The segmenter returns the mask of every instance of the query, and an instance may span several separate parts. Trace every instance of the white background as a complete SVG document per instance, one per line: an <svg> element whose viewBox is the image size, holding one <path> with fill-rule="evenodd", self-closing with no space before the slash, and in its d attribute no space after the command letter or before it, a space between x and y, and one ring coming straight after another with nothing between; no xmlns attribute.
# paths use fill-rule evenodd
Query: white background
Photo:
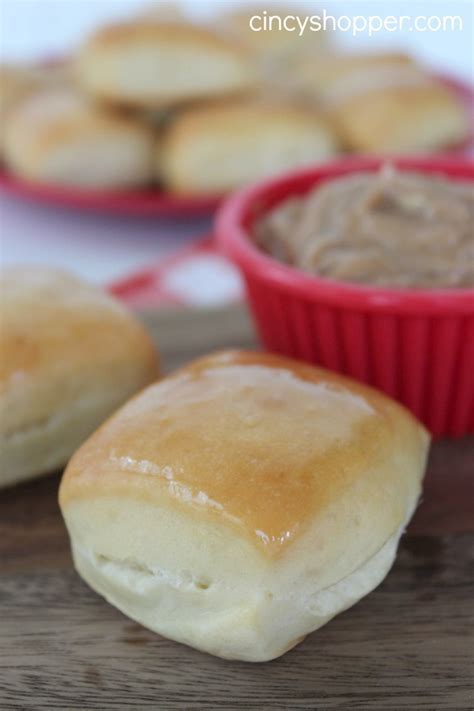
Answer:
<svg viewBox="0 0 474 711"><path fill-rule="evenodd" d="M94 280L107 281L158 260L208 228L208 222L199 222L122 218L88 215L26 203L1 195L0 200L0 254L3 264L19 262L39 262L64 266ZM323 8L336 15L458 15L463 18L464 30L460 32L431 33L407 32L380 33L375 36L340 34L335 39L341 46L361 51L391 48L405 49L417 55L427 64L438 70L451 73L473 84L474 76L472 49L474 2L470 0L452 0L421 2L390 0L368 2L327 0L312 2L286 0L283 4L289 11L307 9L309 14L319 14ZM70 52L92 28L106 20L126 17L147 4L139 0L0 0L0 52L2 60L13 61L59 55ZM183 0L181 5L198 16L209 16L232 5L249 4L231 0ZM268 10L280 3L271 0L268 4L254 0L252 4Z"/></svg>

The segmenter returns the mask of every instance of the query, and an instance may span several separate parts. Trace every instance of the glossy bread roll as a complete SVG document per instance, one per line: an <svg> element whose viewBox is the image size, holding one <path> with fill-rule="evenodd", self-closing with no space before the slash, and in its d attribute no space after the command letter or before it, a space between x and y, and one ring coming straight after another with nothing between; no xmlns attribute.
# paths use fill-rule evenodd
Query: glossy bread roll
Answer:
<svg viewBox="0 0 474 711"><path fill-rule="evenodd" d="M139 394L97 431L72 458L60 486L60 505L70 534L76 570L93 588L130 617L162 635L225 658L262 662L277 657L377 586L391 567L400 537L419 499L429 436L407 411L376 391L329 372L280 357L250 352L225 352L200 359Z"/></svg>
<svg viewBox="0 0 474 711"><path fill-rule="evenodd" d="M184 193L221 193L275 173L302 166L333 155L337 152L336 141L325 119L313 110L296 106L250 101L242 101L208 105L186 111L171 124L157 153L157 173L162 176L166 187L172 191Z"/></svg>
<svg viewBox="0 0 474 711"><path fill-rule="evenodd" d="M193 100L242 92L254 88L256 77L253 65L244 49L211 30L184 23L162 23L143 20L105 27L98 31L83 47L78 59L78 78L85 91L102 100L138 108L157 108Z"/></svg>
<svg viewBox="0 0 474 711"><path fill-rule="evenodd" d="M152 158L154 147L154 134L148 127L133 119L107 112L93 105L77 93L69 90L59 90L36 93L22 101L9 112L5 125L4 138L4 155L9 168L19 176L33 181L92 189L117 189L145 185L152 179Z"/></svg>
<svg viewBox="0 0 474 711"><path fill-rule="evenodd" d="M107 416L133 394L157 377L157 360L152 344L143 327L116 301L98 289L64 272L42 267L16 267L5 271L0 278L0 487L51 472L63 466L74 451Z"/></svg>

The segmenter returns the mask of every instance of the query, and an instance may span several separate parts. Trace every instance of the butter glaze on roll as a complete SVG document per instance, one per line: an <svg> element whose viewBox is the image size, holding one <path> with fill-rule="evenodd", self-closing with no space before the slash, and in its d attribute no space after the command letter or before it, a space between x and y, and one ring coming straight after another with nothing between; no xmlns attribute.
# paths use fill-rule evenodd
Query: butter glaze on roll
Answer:
<svg viewBox="0 0 474 711"><path fill-rule="evenodd" d="M70 534L76 570L93 588L130 617L162 635L225 658L262 662L277 657L377 586L393 564L398 541L415 507L420 493L429 435L402 407L373 390L332 373L280 357L251 352L226 352L201 359L159 382L130 401L85 443L71 460L60 486L60 505Z"/></svg>
<svg viewBox="0 0 474 711"><path fill-rule="evenodd" d="M0 279L0 487L52 472L65 465L71 455L105 418L132 395L157 377L157 360L152 343L144 329L123 306L105 293L65 272L42 267L16 267L5 270Z"/></svg>

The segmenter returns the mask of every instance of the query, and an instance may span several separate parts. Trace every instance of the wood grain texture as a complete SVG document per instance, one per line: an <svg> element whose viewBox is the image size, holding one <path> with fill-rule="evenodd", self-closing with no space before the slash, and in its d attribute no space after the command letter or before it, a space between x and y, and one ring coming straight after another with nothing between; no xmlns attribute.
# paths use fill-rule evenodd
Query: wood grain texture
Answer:
<svg viewBox="0 0 474 711"><path fill-rule="evenodd" d="M439 442L432 449L423 500L403 540L395 567L377 590L279 660L258 665L219 660L160 637L132 622L90 590L72 570L68 541L56 501L59 475L0 492L0 709L277 709L353 709L381 711L385 709L465 710L474 708L473 680L474 676L473 634L474 622L474 438ZM201 313L158 316L147 314L147 320L160 343L167 370L204 351L228 344L250 346L253 338L245 314L231 310L223 314ZM218 319L223 319L229 340L223 343Z"/></svg>

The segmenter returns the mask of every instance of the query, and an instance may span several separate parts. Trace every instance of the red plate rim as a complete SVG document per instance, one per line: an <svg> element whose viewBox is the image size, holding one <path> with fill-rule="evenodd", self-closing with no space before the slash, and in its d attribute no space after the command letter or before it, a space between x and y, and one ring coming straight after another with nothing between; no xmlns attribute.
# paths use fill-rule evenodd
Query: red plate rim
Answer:
<svg viewBox="0 0 474 711"><path fill-rule="evenodd" d="M173 195L157 188L137 191L105 191L85 190L54 185L36 183L15 177L6 170L0 170L0 189L18 197L35 200L53 205L90 211L116 214L120 215L177 217L202 216L210 216L220 204L223 196Z"/></svg>
<svg viewBox="0 0 474 711"><path fill-rule="evenodd" d="M72 188L49 184L41 184L16 177L0 167L0 190L22 198L53 205L87 211L121 215L174 217L178 218L211 216L221 204L225 196L207 195L179 195L170 193L158 188L150 188L138 191L101 191ZM474 117L474 87L459 79L445 74L437 73L433 75L452 89L464 103L470 115ZM474 133L464 144L450 153L464 154L474 151Z"/></svg>

